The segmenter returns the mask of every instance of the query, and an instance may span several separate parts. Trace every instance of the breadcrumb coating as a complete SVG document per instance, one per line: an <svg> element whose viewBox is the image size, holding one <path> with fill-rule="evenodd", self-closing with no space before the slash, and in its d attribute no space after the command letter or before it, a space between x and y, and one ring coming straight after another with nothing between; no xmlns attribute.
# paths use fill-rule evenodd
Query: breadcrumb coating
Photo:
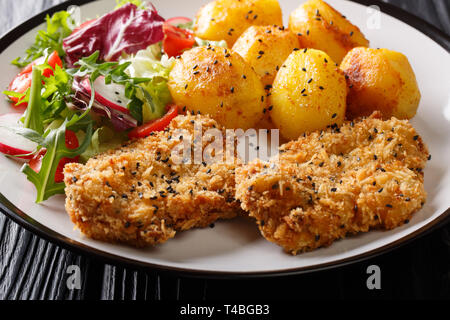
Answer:
<svg viewBox="0 0 450 320"><path fill-rule="evenodd" d="M395 118L385 121L379 119L379 114L375 114L370 117L356 122L347 122L341 127L333 126L322 132L315 132L288 143L280 148L280 154L266 163L256 160L236 170L236 198L242 202L242 209L249 211L250 216L256 219L260 231L266 239L279 245L292 254L330 245L333 241L358 232L366 232L373 228L391 229L408 222L414 212L422 207L426 199L426 194L423 183L423 172L428 156L428 151L421 138L408 121L401 121Z"/></svg>
<svg viewBox="0 0 450 320"><path fill-rule="evenodd" d="M72 221L81 232L91 238L104 241L125 243L140 247L161 243L173 237L177 231L207 226L219 219L233 218L240 210L239 203L235 199L235 163L189 164L185 163L175 164L171 156L171 152L175 146L188 137L172 136L176 129L186 129L189 133L189 139L194 140L194 121L201 124L203 131L213 128L219 128L225 136L224 130L212 119L204 116L180 115L171 122L168 130L156 133L146 138L130 142L118 149L110 151L89 160L85 165L73 163L66 165L64 169L66 189L66 209ZM202 139L202 151L208 143Z"/></svg>

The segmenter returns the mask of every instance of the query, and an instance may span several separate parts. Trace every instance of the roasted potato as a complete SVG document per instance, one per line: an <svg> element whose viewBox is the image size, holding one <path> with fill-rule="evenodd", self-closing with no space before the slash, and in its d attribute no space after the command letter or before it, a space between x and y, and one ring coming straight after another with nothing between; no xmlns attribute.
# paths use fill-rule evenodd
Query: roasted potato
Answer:
<svg viewBox="0 0 450 320"><path fill-rule="evenodd" d="M238 39L233 46L233 51L241 55L247 63L249 63L260 77L264 85L271 85L277 72L283 63L293 50L300 47L299 42L296 35L291 32L284 29L284 27L272 26L252 26L245 31Z"/></svg>
<svg viewBox="0 0 450 320"><path fill-rule="evenodd" d="M301 43L303 47L313 48L325 51L336 63L340 63L348 51L355 47L367 47L369 43L360 30L349 21L340 13L325 2L321 0L309 0L290 14L289 21L289 29L298 35Z"/></svg>
<svg viewBox="0 0 450 320"><path fill-rule="evenodd" d="M272 105L271 110L271 117L274 123L280 130L280 134L287 139L295 139L303 133L323 129L330 125L339 125L343 122L345 115L347 87L344 75L331 58L323 51L312 49L306 49L298 51L294 51L287 59L275 78L270 99Z"/></svg>
<svg viewBox="0 0 450 320"><path fill-rule="evenodd" d="M347 100L347 117L351 119L357 117L370 115L373 111L377 110L381 112L383 118L388 119L393 116L400 119L411 119L416 113L420 100L421 96L413 70L406 57L401 53L385 49L361 48L352 49L346 56L341 64L341 68L345 73L349 87L349 92Z"/></svg>
<svg viewBox="0 0 450 320"><path fill-rule="evenodd" d="M239 128L246 129L251 128L262 119L267 103L265 90L257 74L243 59L240 55L228 49L217 47L198 47L183 53L181 57L177 59L169 77L168 85L175 104L181 107L186 106L187 110L193 112L200 112L211 116L227 128Z"/></svg>
<svg viewBox="0 0 450 320"><path fill-rule="evenodd" d="M194 31L196 36L203 39L220 41L224 39L231 48L237 39L248 27L255 25L282 25L282 14L280 6L277 0L217 0L207 4L200 9L196 17L196 22L194 26Z"/></svg>

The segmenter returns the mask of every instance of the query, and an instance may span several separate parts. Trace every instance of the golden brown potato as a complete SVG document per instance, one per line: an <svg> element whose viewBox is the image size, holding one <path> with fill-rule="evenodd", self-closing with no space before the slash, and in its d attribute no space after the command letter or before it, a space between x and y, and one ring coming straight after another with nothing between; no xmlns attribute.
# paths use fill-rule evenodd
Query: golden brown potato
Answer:
<svg viewBox="0 0 450 320"><path fill-rule="evenodd" d="M410 119L415 115L420 101L420 93L413 70L407 59L403 54L393 51L385 49L361 48L352 49L346 56L342 62L341 67L345 74L349 85L349 92L347 100L347 117L351 119L357 117L370 115L373 111L378 110L382 113L384 119L388 119L392 116L402 119Z"/></svg>
<svg viewBox="0 0 450 320"><path fill-rule="evenodd" d="M313 48L325 51L335 62L340 63L348 51L355 47L367 47L369 43L360 30L349 21L340 13L325 2L321 0L309 0L291 13L289 20L289 29L293 32L298 34L301 43L303 47Z"/></svg>
<svg viewBox="0 0 450 320"><path fill-rule="evenodd" d="M345 114L347 87L343 72L337 67L332 59L323 51L312 49L305 49L298 51L294 51L287 59L275 78L270 99L273 106L271 116L274 123L280 130L281 135L288 139L295 139L303 133L323 129L330 125L342 124Z"/></svg>
<svg viewBox="0 0 450 320"><path fill-rule="evenodd" d="M271 85L278 70L286 59L295 48L301 48L296 35L291 32L284 29L284 27L272 26L252 26L245 31L238 39L233 46L233 51L239 53L247 63L249 63L260 77L264 85Z"/></svg>
<svg viewBox="0 0 450 320"><path fill-rule="evenodd" d="M203 39L219 41L224 39L231 48L240 35L249 27L253 25L282 25L282 14L281 9L277 0L216 0L202 7L197 14L194 29L195 35Z"/></svg>
<svg viewBox="0 0 450 320"><path fill-rule="evenodd" d="M266 94L260 79L253 69L246 63L240 55L228 49L217 47L198 47L183 53L181 57L177 59L170 75L168 85L175 104L181 107L186 106L187 110L209 115L221 124L227 128L238 128L247 129L252 127L262 119L267 103Z"/></svg>

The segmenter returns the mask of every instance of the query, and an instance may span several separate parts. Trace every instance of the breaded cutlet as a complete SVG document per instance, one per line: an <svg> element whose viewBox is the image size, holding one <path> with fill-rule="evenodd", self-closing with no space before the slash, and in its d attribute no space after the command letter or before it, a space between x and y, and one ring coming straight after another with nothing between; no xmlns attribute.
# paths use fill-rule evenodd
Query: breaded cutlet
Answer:
<svg viewBox="0 0 450 320"><path fill-rule="evenodd" d="M140 247L164 242L175 235L177 231L198 227L206 227L218 219L226 219L234 217L240 210L240 205L235 199L235 163L216 162L209 164L205 162L197 164L175 163L172 158L172 149L181 143L183 138L173 135L177 129L186 129L193 142L194 122L200 123L203 131L214 128L220 129L225 137L225 131L215 121L205 116L181 115L172 120L168 130L156 133L146 138L138 140L90 159L85 165L73 163L66 165L64 169L66 189L66 209L72 221L81 232L91 238L104 241L125 243ZM203 139L202 151L208 143ZM185 142L188 137L184 136Z"/></svg>
<svg viewBox="0 0 450 320"><path fill-rule="evenodd" d="M423 181L423 172L428 156L428 151L421 138L408 121L402 121L395 118L385 121L375 114L370 117L356 122L347 122L341 127L333 126L322 132L315 132L283 145L280 149L280 154L269 162L256 160L236 170L236 181L237 199L241 201L243 209L249 211L250 216L256 219L260 231L266 239L279 245L292 254L330 245L334 241L347 235L367 231L373 228L391 229L408 222L414 212L422 207L426 199Z"/></svg>

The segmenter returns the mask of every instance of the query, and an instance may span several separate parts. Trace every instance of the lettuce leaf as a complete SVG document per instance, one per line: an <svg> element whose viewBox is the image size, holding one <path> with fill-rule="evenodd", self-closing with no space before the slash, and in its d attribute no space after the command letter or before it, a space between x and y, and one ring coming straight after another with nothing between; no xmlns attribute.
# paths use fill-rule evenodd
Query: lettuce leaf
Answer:
<svg viewBox="0 0 450 320"><path fill-rule="evenodd" d="M63 48L63 39L70 35L72 31L73 20L70 13L67 11L60 11L51 16L47 15L46 20L47 25L46 30L40 30L37 35L34 43L30 48L26 50L26 55L22 57L19 57L12 61L13 64L19 67L24 67L26 66L38 58L45 55L46 50L52 52L56 50L61 58L65 55Z"/></svg>
<svg viewBox="0 0 450 320"><path fill-rule="evenodd" d="M166 55L161 55L161 48L160 43L147 47L147 49L138 51L135 55L128 58L127 60L130 64L126 71L132 77L145 78L150 80L140 84L141 90L136 90L136 96L143 102L142 109L142 122L144 123L162 117L165 112L165 108L172 100L167 84L170 72L173 66L174 58L170 58Z"/></svg>
<svg viewBox="0 0 450 320"><path fill-rule="evenodd" d="M195 39L197 46L212 46L228 48L227 42L224 40L218 41L214 41L206 40L196 37L195 38Z"/></svg>
<svg viewBox="0 0 450 320"><path fill-rule="evenodd" d="M85 162L89 159L99 154L118 147L128 140L128 137L124 134L119 134L108 126L102 126L93 132L92 138L90 144L86 150L80 155L80 161ZM84 132L79 132L77 136L79 140L83 140L85 136Z"/></svg>
<svg viewBox="0 0 450 320"><path fill-rule="evenodd" d="M115 9L117 9L129 3L131 3L135 5L136 6L141 9L145 9L146 6L142 0L116 0L116 5Z"/></svg>

